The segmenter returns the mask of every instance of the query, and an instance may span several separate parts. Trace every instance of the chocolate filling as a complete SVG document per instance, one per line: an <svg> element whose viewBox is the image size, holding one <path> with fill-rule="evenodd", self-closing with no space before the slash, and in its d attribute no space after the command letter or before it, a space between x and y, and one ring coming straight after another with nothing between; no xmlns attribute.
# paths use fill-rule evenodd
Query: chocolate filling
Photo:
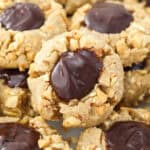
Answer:
<svg viewBox="0 0 150 150"><path fill-rule="evenodd" d="M138 70L143 69L144 69L145 65L145 63L143 62L136 64L131 65L133 66L128 67L124 67L124 70L125 72Z"/></svg>
<svg viewBox="0 0 150 150"><path fill-rule="evenodd" d="M85 17L85 23L87 27L98 32L105 33L119 33L127 28L133 20L133 18L131 14L128 10L125 9L123 5L110 3L104 2L98 2L93 5L93 6L87 13Z"/></svg>
<svg viewBox="0 0 150 150"><path fill-rule="evenodd" d="M14 123L3 123L1 124L0 125L0 149L3 150L40 150L39 146L38 145L38 141L40 137L40 134L38 132L31 128L24 126L20 124Z"/></svg>
<svg viewBox="0 0 150 150"><path fill-rule="evenodd" d="M4 28L5 27L7 29L17 30L20 31L36 29L41 27L44 23L45 19L44 20L44 15L38 6L34 4L28 3L17 3L11 7L7 9L2 13L1 12L0 18L0 22Z"/></svg>
<svg viewBox="0 0 150 150"><path fill-rule="evenodd" d="M150 6L150 0L146 0L146 6Z"/></svg>
<svg viewBox="0 0 150 150"><path fill-rule="evenodd" d="M51 83L58 97L59 97L64 100L68 101L75 98L79 99L87 95L94 87L97 82L99 76L102 70L102 67L103 65L100 58L98 58L94 52L90 51L87 49L81 49L75 52L68 51L63 54L62 55L57 63L54 67L51 74Z"/></svg>
<svg viewBox="0 0 150 150"><path fill-rule="evenodd" d="M109 130L105 132L107 146L107 150L149 150L150 148L150 128L148 125L138 122L131 121L128 121L124 122L118 122L113 125L112 126Z"/></svg>
<svg viewBox="0 0 150 150"><path fill-rule="evenodd" d="M27 71L23 72L21 72L17 69L0 69L0 79L3 79L4 80L4 84L8 85L10 88L19 87L23 88L27 88L27 81L28 73Z"/></svg>

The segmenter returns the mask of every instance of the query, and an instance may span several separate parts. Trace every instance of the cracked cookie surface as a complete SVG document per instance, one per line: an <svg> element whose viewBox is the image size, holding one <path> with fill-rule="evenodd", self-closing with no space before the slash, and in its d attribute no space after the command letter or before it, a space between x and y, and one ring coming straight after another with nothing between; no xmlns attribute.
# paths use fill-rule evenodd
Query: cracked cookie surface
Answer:
<svg viewBox="0 0 150 150"><path fill-rule="evenodd" d="M58 119L59 116L62 115L63 123L63 127L83 127L92 126L104 121L109 115L112 111L114 107L120 100L122 96L123 92L123 76L124 78L123 68L119 56L113 52L112 48L107 44L107 38L96 33L92 33L86 30L77 30L65 33L61 35L57 36L50 40L45 43L40 51L36 56L33 64L30 66L28 82L29 88L32 94L32 103L34 110L38 112L43 117L48 120ZM73 73L69 74L70 69Z"/></svg>
<svg viewBox="0 0 150 150"><path fill-rule="evenodd" d="M42 45L42 42L56 35L66 31L67 29L67 21L64 10L62 9L61 5L60 5L52 0L44 0L46 1L38 0L9 0L5 1L5 0L0 2L0 35L1 33L0 40L0 68L19 68L21 71L27 69L32 61L33 61L35 55L40 49ZM19 22L20 18L22 20ZM33 23L33 19L34 17L34 21Z"/></svg>

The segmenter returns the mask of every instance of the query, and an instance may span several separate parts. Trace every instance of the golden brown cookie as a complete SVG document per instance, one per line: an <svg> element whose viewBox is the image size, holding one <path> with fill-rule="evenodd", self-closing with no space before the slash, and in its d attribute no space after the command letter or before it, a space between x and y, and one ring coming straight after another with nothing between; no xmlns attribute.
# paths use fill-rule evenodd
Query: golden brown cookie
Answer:
<svg viewBox="0 0 150 150"><path fill-rule="evenodd" d="M1 118L0 116L0 131L1 129L0 135L1 139L0 140L1 141L0 145L2 149L13 150L57 150L72 150L67 142L68 141L63 140L56 130L52 129L41 117L30 118L28 123L19 123L19 122L14 120L13 123L11 119L9 121L9 118ZM4 121L7 119L7 122Z"/></svg>
<svg viewBox="0 0 150 150"><path fill-rule="evenodd" d="M69 14L73 14L78 8L87 3L95 2L98 0L76 0L78 1L72 0L56 0L60 3L64 5L62 6L64 6L67 13ZM100 0L102 1L104 0Z"/></svg>
<svg viewBox="0 0 150 150"><path fill-rule="evenodd" d="M78 1L72 0L55 0L60 3L64 6L64 7L67 13L67 14L72 15L74 12L75 14L75 12L79 7L83 6L83 5L88 3L89 4L94 3L98 1L102 1L101 2L106 0L76 0ZM113 0L115 1L117 0ZM123 0L119 0L121 1Z"/></svg>
<svg viewBox="0 0 150 150"><path fill-rule="evenodd" d="M115 52L117 52L121 59L124 66L132 66L134 62L136 64L142 62L147 56L150 51L150 19L149 15L145 10L145 8L143 4L138 3L134 2L134 4L130 2L121 2L110 1L106 2L99 2L92 5L91 4L87 4L78 9L72 18L70 30L74 29L85 28L88 30L92 30L106 36L108 36L110 45L111 46L113 47Z"/></svg>
<svg viewBox="0 0 150 150"><path fill-rule="evenodd" d="M124 83L125 87L124 94L122 102L123 102L123 105L127 105L128 106L132 105L136 105L145 100L149 97L150 97L150 81L149 83L150 77L150 58L149 56L146 60L138 64L135 64L131 67L127 67L123 70L125 70L125 78Z"/></svg>
<svg viewBox="0 0 150 150"><path fill-rule="evenodd" d="M32 61L33 61L35 54L40 50L43 41L48 39L67 30L67 21L64 10L62 9L61 5L60 5L52 0L43 0L45 1L39 0L2 0L0 3L0 59L0 68L19 68L21 71L27 69Z"/></svg>
<svg viewBox="0 0 150 150"><path fill-rule="evenodd" d="M50 40L45 43L40 51L36 56L34 62L31 66L29 72L28 84L32 94L32 104L36 112L40 113L41 116L46 119L49 120L55 119L62 116L63 122L63 127L83 127L92 126L100 123L104 121L109 115L112 111L114 107L121 99L123 92L123 76L124 78L123 68L119 56L113 52L112 48L107 44L107 37L101 35L95 32L91 32L86 30L77 30L65 33L61 35L57 36Z"/></svg>
<svg viewBox="0 0 150 150"><path fill-rule="evenodd" d="M30 93L27 86L27 81L28 73L27 71L23 72L21 72L17 69L0 69L0 108L0 116L4 116L15 117L19 119L21 119L25 117L26 116L31 116L34 114L32 108L31 109L30 97Z"/></svg>
<svg viewBox="0 0 150 150"><path fill-rule="evenodd" d="M114 112L109 118L103 125L102 127L97 127L86 129L81 135L78 142L76 150L107 150L114 150L118 149L125 150L132 148L133 150L142 149L148 150L150 145L149 141L150 133L150 113L148 110L142 109L122 108L121 109L121 110L117 112Z"/></svg>

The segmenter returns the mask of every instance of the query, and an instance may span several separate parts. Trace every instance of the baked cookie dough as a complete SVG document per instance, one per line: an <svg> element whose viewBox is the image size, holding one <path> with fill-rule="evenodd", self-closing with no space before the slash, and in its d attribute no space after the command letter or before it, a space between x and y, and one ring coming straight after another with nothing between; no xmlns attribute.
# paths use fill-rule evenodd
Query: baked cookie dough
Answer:
<svg viewBox="0 0 150 150"><path fill-rule="evenodd" d="M120 108L122 109L118 112L114 112L102 127L97 127L86 129L81 135L78 142L76 150L125 150L129 149L136 150L142 150L140 149L148 150L150 146L149 137L150 139L150 113L148 110L140 109L124 108Z"/></svg>
<svg viewBox="0 0 150 150"><path fill-rule="evenodd" d="M132 67L127 67L123 70L125 70L125 78L124 83L125 87L124 94L122 102L123 102L123 105L127 105L128 106L133 105L137 105L138 103L143 101L149 97L150 97L150 81L149 83L150 77L150 55L146 60L138 64L134 64Z"/></svg>
<svg viewBox="0 0 150 150"><path fill-rule="evenodd" d="M102 1L101 2L106 0L75 0L77 1L73 0L55 0L58 2L62 4L63 4L64 7L67 13L67 14L72 15L77 9L85 4L89 3L91 3L89 4L94 3L98 1ZM113 0L116 1L118 0Z"/></svg>
<svg viewBox="0 0 150 150"><path fill-rule="evenodd" d="M133 1L129 0L123 0L126 2L132 2L130 3L135 2L139 2L144 3L145 6L148 7L150 6L150 0L131 0Z"/></svg>
<svg viewBox="0 0 150 150"><path fill-rule="evenodd" d="M145 8L143 4L138 3L134 2L134 6L133 3L125 2L120 2L110 1L108 2L98 2L92 5L88 4L84 5L83 7L79 8L72 18L70 30L74 29L85 28L89 30L92 30L101 34L105 36L108 36L110 46L112 46L115 52L117 52L121 59L124 66L131 66L135 63L136 64L143 61L147 56L150 51L150 18L149 14L145 11Z"/></svg>
<svg viewBox="0 0 150 150"><path fill-rule="evenodd" d="M120 100L122 96L123 92L123 80L124 74L122 65L119 56L112 51L111 47L107 43L107 38L95 32L91 32L86 30L77 30L65 33L61 35L55 37L44 44L42 48L36 56L33 64L30 66L28 82L29 88L32 94L32 103L34 110L40 114L44 118L48 120L52 120L62 116L63 124L64 127L86 127L95 125L100 123L104 121L109 115L112 111L114 107Z"/></svg>
<svg viewBox="0 0 150 150"><path fill-rule="evenodd" d="M22 124L18 122L14 122L7 120L7 122L6 123L4 118L3 122L1 118L0 126L0 145L1 149L10 150L71 150L71 149L68 143L62 139L62 137L58 134L56 130L52 129L41 117L37 117L29 119L29 122L25 124Z"/></svg>
<svg viewBox="0 0 150 150"><path fill-rule="evenodd" d="M39 0L2 0L0 3L0 59L0 68L19 68L21 71L27 69L32 61L33 61L35 55L40 49L43 41L48 39L67 30L67 20L65 14L65 12L60 5L52 0L43 0L45 1Z"/></svg>
<svg viewBox="0 0 150 150"><path fill-rule="evenodd" d="M68 14L73 14L78 8L87 3L95 2L99 0L80 0L74 1L76 0L56 0L60 3L63 4L63 5L65 9ZM101 0L99 1L103 1L105 0Z"/></svg>
<svg viewBox="0 0 150 150"><path fill-rule="evenodd" d="M21 72L17 69L0 69L0 116L4 116L15 117L21 119L25 117L26 116L31 116L34 114L31 107L30 100L30 96L29 91L27 87L27 78L28 76L27 71L23 72Z"/></svg>

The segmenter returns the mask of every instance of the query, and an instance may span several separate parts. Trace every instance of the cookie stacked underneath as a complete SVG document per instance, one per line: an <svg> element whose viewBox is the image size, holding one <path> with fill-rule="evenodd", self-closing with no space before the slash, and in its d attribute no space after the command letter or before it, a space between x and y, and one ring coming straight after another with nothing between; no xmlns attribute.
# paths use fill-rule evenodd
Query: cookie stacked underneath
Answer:
<svg viewBox="0 0 150 150"><path fill-rule="evenodd" d="M73 150L71 142L76 142L75 150L150 150L150 113L148 105L144 109L141 104L149 103L150 97L150 0L57 0L1 0L0 3L0 150ZM82 132L78 140L73 137L68 140L68 132L63 138L52 126L56 127L56 121L65 129L75 128L75 132L82 128ZM59 129L60 133L63 132Z"/></svg>

